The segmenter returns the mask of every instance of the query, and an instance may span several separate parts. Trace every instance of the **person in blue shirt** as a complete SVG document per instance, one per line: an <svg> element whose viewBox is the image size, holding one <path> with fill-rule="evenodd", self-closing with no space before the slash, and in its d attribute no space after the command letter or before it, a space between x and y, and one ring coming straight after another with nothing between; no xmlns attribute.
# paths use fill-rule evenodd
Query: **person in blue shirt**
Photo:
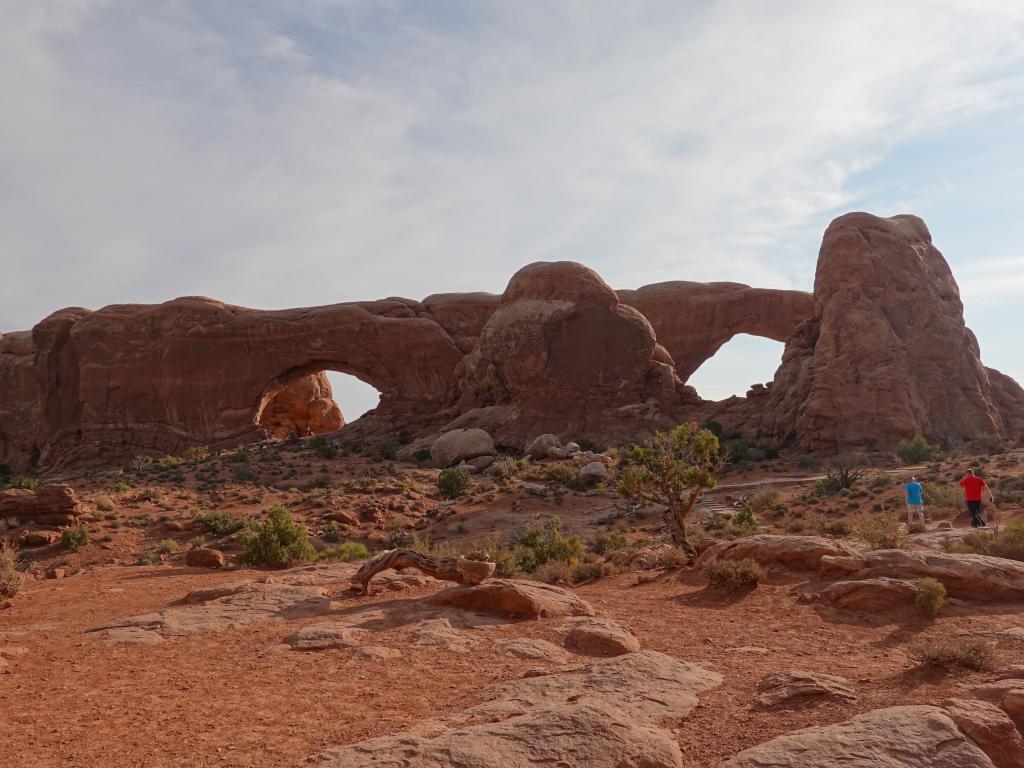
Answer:
<svg viewBox="0 0 1024 768"><path fill-rule="evenodd" d="M924 507L924 490L922 485L917 481L916 477L912 477L910 481L904 485L905 496L907 507L907 520L908 526L913 523L915 514L919 516L922 524L925 524Z"/></svg>

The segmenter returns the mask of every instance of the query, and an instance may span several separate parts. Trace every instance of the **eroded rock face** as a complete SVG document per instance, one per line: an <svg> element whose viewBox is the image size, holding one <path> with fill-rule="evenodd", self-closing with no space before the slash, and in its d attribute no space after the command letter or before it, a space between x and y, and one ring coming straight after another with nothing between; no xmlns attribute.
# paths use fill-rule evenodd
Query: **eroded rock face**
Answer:
<svg viewBox="0 0 1024 768"><path fill-rule="evenodd" d="M0 518L15 518L20 525L65 526L74 524L84 511L73 488L64 484L41 486L35 491L27 489L9 489L0 491Z"/></svg>
<svg viewBox="0 0 1024 768"><path fill-rule="evenodd" d="M819 568L823 557L833 557L853 554L854 550L846 543L815 536L796 536L765 534L759 534L730 541L716 543L703 552L697 560L698 566L721 560L738 560L751 559L765 566L777 566L801 570L815 570Z"/></svg>
<svg viewBox="0 0 1024 768"><path fill-rule="evenodd" d="M331 386L324 372L318 372L301 377L288 383L267 403L259 417L259 426L271 437L286 438L292 435L302 436L327 433L341 429L345 423L340 408L333 399Z"/></svg>
<svg viewBox="0 0 1024 768"><path fill-rule="evenodd" d="M853 212L834 220L826 231L819 255L814 292L814 315L790 339L769 395L750 407L745 426L757 438L806 450L833 453L848 450L890 450L899 440L919 433L944 442L969 440L980 435L1010 434L1019 429L1024 391L1007 377L991 373L981 364L978 342L965 324L958 286L922 219L907 215L884 218Z"/></svg>

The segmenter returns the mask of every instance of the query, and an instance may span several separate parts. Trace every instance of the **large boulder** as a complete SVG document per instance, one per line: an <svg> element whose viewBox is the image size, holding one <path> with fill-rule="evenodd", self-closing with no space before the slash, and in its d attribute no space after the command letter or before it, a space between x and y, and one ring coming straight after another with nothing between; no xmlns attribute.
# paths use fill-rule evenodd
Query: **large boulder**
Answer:
<svg viewBox="0 0 1024 768"><path fill-rule="evenodd" d="M628 630L612 620L595 618L579 618L570 621L570 628L566 638L566 645L583 653L599 656L615 656L639 651L641 647L639 640Z"/></svg>
<svg viewBox="0 0 1024 768"><path fill-rule="evenodd" d="M877 578L838 581L826 587L815 595L814 599L842 609L875 613L903 609L913 605L920 590L916 583L905 580L881 577Z"/></svg>
<svg viewBox="0 0 1024 768"><path fill-rule="evenodd" d="M285 438L293 434L301 436L331 432L341 429L345 423L339 407L333 399L332 387L323 371L295 379L283 385L264 408L258 425L272 437Z"/></svg>
<svg viewBox="0 0 1024 768"><path fill-rule="evenodd" d="M1001 709L985 702L976 700L950 699L943 702L942 707L961 731L983 750L989 757L997 768L1024 768L1024 739L1014 724Z"/></svg>
<svg viewBox="0 0 1024 768"><path fill-rule="evenodd" d="M591 616L595 613L589 604L570 591L560 587L539 582L505 579L489 579L481 584L449 588L438 593L429 599L431 604L451 606L475 612L513 617L532 618L545 618L563 616Z"/></svg>
<svg viewBox="0 0 1024 768"><path fill-rule="evenodd" d="M721 764L721 768L881 768L1009 768L1013 763L998 763L960 727L946 710L933 706L900 706L876 710L833 725L808 728L781 736L742 752Z"/></svg>
<svg viewBox="0 0 1024 768"><path fill-rule="evenodd" d="M817 570L823 557L849 555L855 552L848 544L816 536L794 536L767 534L758 534L729 541L716 543L703 552L697 560L698 566L722 560L736 560L751 559L765 566L777 566L800 570Z"/></svg>
<svg viewBox="0 0 1024 768"><path fill-rule="evenodd" d="M828 698L852 701L857 698L851 686L850 681L844 678L819 672L800 670L785 670L768 675L759 682L757 688L758 693L755 702L758 706L765 707L800 704Z"/></svg>
<svg viewBox="0 0 1024 768"><path fill-rule="evenodd" d="M430 448L431 460L435 466L443 468L454 466L462 462L482 456L489 456L495 453L494 441L488 433L481 429L454 429L440 435L433 443Z"/></svg>

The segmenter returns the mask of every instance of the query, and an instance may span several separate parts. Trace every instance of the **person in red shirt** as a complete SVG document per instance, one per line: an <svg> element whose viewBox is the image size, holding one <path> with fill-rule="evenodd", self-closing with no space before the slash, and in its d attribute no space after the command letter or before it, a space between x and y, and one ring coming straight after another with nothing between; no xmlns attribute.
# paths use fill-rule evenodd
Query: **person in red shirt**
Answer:
<svg viewBox="0 0 1024 768"><path fill-rule="evenodd" d="M984 479L976 475L972 468L958 483L963 488L965 501L972 518L971 523L972 527L985 527L985 522L981 517L983 494L987 492L990 501L994 504L994 497L989 487Z"/></svg>

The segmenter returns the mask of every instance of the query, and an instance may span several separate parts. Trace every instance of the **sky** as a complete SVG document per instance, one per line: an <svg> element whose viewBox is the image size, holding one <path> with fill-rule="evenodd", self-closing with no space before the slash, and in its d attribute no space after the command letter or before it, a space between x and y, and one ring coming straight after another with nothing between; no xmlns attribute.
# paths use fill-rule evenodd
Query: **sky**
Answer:
<svg viewBox="0 0 1024 768"><path fill-rule="evenodd" d="M614 287L629 288L664 280L731 280L759 286L811 290L820 235L832 218L848 210L922 215L952 266L986 363L1024 380L1014 316L1024 295L1024 129L1024 3L1014 0L786 0L378 0L0 0L0 331L27 329L58 307L163 301L197 293L260 309L303 306L397 295L420 299L435 292L503 289L513 271L536 260L570 259L592 266ZM738 336L690 380L705 397L724 397L771 378L782 352L776 342ZM338 375L337 399L350 418L375 404L370 387Z"/></svg>

